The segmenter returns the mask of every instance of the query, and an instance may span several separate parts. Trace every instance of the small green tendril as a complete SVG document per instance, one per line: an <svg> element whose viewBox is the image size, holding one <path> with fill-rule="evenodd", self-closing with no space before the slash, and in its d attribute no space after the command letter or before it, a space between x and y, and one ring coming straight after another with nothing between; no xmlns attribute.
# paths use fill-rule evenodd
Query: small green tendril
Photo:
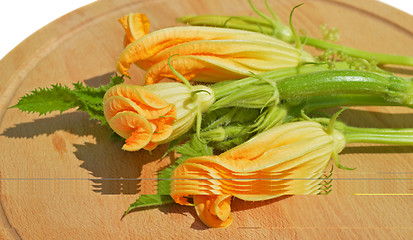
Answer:
<svg viewBox="0 0 413 240"><path fill-rule="evenodd" d="M343 108L334 114L331 118L329 122L326 130L327 134L331 135L333 132L335 128L335 124L338 117L342 112L350 108L348 107L344 107L346 108Z"/></svg>
<svg viewBox="0 0 413 240"><path fill-rule="evenodd" d="M256 22L258 23L256 23L259 29L261 34L265 34L265 33L260 23Z"/></svg>
<svg viewBox="0 0 413 240"><path fill-rule="evenodd" d="M276 20L271 19L270 17L259 10L252 4L251 0L248 0L250 6L255 13L268 22L271 26L272 30L273 30L272 35L275 35L276 33L277 24ZM266 5L268 5L267 3ZM272 12L271 14L273 14ZM278 20L278 17L277 18Z"/></svg>
<svg viewBox="0 0 413 240"><path fill-rule="evenodd" d="M212 94L208 91L203 89L199 89L191 92L192 96L193 96L199 93L204 92L208 94L209 95L210 95Z"/></svg>
<svg viewBox="0 0 413 240"><path fill-rule="evenodd" d="M343 111L348 109L350 107L345 107L347 108L344 108L339 111L332 116L328 124L326 132L330 135L332 134L335 128L334 127L335 124L338 117ZM332 154L332 157L335 163L338 168L348 170L353 170L357 168L351 168L344 166L340 164L339 157L337 151L334 150Z"/></svg>
<svg viewBox="0 0 413 240"><path fill-rule="evenodd" d="M302 29L300 29L300 32L304 39L302 42L302 45L306 45L306 44L308 40L308 32L306 30Z"/></svg>
<svg viewBox="0 0 413 240"><path fill-rule="evenodd" d="M322 54L317 57L318 60L326 63L332 66L338 61L342 61L347 62L350 66L351 61L353 61L353 58L348 55L343 53L342 51L331 49L326 49Z"/></svg>
<svg viewBox="0 0 413 240"><path fill-rule="evenodd" d="M357 168L351 168L341 165L339 159L338 153L334 150L332 154L332 157L334 161L336 166L341 169L348 170L354 170Z"/></svg>
<svg viewBox="0 0 413 240"><path fill-rule="evenodd" d="M268 0L265 0L265 4L267 9L270 13L276 23L279 23L280 21L279 17L278 16L269 5Z"/></svg>
<svg viewBox="0 0 413 240"><path fill-rule="evenodd" d="M200 141L205 144L206 143L201 137L201 130L202 118L202 114L200 110L199 105L197 105L196 114L196 124L195 128L196 132L196 135L199 140ZM193 87L186 78L173 68L170 62L170 59L174 56L179 55L177 54L173 55L168 58L168 64L171 69L172 72L185 84L188 88L193 89ZM191 92L193 98L197 93L202 92L208 92L208 94L211 94L207 91L202 89L200 89Z"/></svg>
<svg viewBox="0 0 413 240"><path fill-rule="evenodd" d="M168 59L168 64L171 70L184 84L190 88L192 88L192 86L187 79L173 68L170 61L172 57L176 56L177 55L179 54L175 54L171 56Z"/></svg>
<svg viewBox="0 0 413 240"><path fill-rule="evenodd" d="M366 59L352 57L347 54L346 54L339 50L331 49L326 49L324 52L317 57L318 60L326 63L334 69L334 64L339 61L343 61L348 63L350 69L358 70L363 71L371 71L385 73L387 72L380 68L379 69L377 61L372 60L370 61Z"/></svg>
<svg viewBox="0 0 413 240"><path fill-rule="evenodd" d="M298 50L302 50L302 46L300 38L293 25L292 20L293 13L295 10L297 8L303 5L305 3L303 3L294 7L290 13L289 20L289 24L296 46L296 47Z"/></svg>
<svg viewBox="0 0 413 240"><path fill-rule="evenodd" d="M230 17L224 22L223 27L225 28L228 26L226 26L229 21L233 19L232 15L231 17Z"/></svg>
<svg viewBox="0 0 413 240"><path fill-rule="evenodd" d="M306 114L304 109L301 109L300 114L303 119L304 120L309 121L313 121L313 119L312 119Z"/></svg>
<svg viewBox="0 0 413 240"><path fill-rule="evenodd" d="M329 29L327 27L327 23L326 25L325 23L320 25L321 34L322 34L324 40L328 41L337 42L340 38L340 33L338 29L334 27Z"/></svg>
<svg viewBox="0 0 413 240"><path fill-rule="evenodd" d="M197 137L200 142L206 144L206 142L201 136L201 130L202 118L202 114L200 110L198 109L196 113L196 124L195 128L196 134Z"/></svg>
<svg viewBox="0 0 413 240"><path fill-rule="evenodd" d="M367 71L372 69L372 64L371 66L370 62L365 59L357 58L353 59L351 59L349 63L349 67L356 70L365 70Z"/></svg>

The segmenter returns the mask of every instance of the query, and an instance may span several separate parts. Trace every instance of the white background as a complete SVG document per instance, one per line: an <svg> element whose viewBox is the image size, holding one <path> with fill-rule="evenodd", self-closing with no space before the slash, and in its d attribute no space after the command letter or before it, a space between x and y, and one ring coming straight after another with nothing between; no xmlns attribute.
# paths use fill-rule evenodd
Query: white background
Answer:
<svg viewBox="0 0 413 240"><path fill-rule="evenodd" d="M26 38L39 29L56 19L76 9L96 1L97 0L1 0L0 7L0 59L2 59L5 55ZM409 0L380 0L380 1L413 15L413 1Z"/></svg>

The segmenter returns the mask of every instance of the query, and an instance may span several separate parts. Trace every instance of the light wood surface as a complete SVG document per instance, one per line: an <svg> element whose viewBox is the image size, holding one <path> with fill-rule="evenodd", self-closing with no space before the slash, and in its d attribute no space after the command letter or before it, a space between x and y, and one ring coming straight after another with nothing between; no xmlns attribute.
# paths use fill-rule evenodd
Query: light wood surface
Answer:
<svg viewBox="0 0 413 240"><path fill-rule="evenodd" d="M326 196L294 196L260 202L246 202L235 199L232 205L234 221L228 229L208 229L200 221L192 207L173 205L133 212L121 220L123 213L139 194L154 192L155 181L139 179L155 177L155 172L169 163L169 158L160 160L166 146L156 149L151 155L144 151L132 153L122 151L120 143L113 143L108 137L110 132L88 119L87 114L71 111L40 116L27 114L7 108L17 103L18 98L37 87L46 87L56 83L69 84L80 81L92 86L106 83L114 72L116 59L122 49L123 31L117 22L118 18L130 12L142 12L147 14L151 22L151 30L177 25L175 17L191 14L253 15L246 0L152 0L100 1L71 13L48 25L22 43L0 62L0 239L222 239L413 239L412 199L413 147L397 147L366 145L350 145L341 155L341 162L347 166L358 168L353 171L334 169L333 192ZM319 24L340 28L342 44L367 50L413 56L413 17L374 1L308 1L294 13L295 28L305 29L310 36L320 37ZM359 126L399 127L413 127L413 111L405 108L362 107L344 112L342 117L347 123ZM301 1L269 1L285 23L291 9ZM142 71L133 66L130 83L141 83ZM265 10L263 1L254 0L258 8Z"/></svg>

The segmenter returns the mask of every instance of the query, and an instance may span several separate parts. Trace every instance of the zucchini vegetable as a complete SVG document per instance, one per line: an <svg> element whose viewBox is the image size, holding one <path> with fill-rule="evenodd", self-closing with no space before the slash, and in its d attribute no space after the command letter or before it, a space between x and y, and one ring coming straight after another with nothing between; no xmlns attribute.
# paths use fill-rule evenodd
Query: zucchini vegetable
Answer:
<svg viewBox="0 0 413 240"><path fill-rule="evenodd" d="M413 86L412 79L364 71L350 70L329 70L295 75L287 77L266 77L262 76L249 78L235 81L226 81L221 84L216 84L211 87L215 93L216 101L210 108L217 109L221 107L238 106L246 106L256 108L261 108L270 103L276 88L279 95L279 101L296 104L305 103L310 109L312 104L316 104L320 108L333 107L338 101L340 105L395 105L412 107L413 101ZM361 102L357 102L359 96L365 96L369 101ZM319 101L319 97L323 99L323 102Z"/></svg>

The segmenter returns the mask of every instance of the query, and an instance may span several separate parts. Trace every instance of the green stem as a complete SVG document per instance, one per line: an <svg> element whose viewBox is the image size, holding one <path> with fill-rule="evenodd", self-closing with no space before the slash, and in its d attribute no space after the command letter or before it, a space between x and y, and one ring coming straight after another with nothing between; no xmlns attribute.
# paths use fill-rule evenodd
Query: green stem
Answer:
<svg viewBox="0 0 413 240"><path fill-rule="evenodd" d="M274 19L272 19L268 16L256 8L255 7L252 3L251 0L248 0L248 2L253 11L263 19L266 20L269 25L275 26L277 25L277 21Z"/></svg>
<svg viewBox="0 0 413 240"><path fill-rule="evenodd" d="M301 40L292 23L292 17L295 9L301 6L304 3L301 3L301 4L294 7L291 12L289 18L289 24L291 31L293 35L294 41L296 45L296 49L302 50Z"/></svg>
<svg viewBox="0 0 413 240"><path fill-rule="evenodd" d="M343 130L347 143L374 143L381 144L404 145L413 145L413 129L409 128L400 129L380 128L361 128L345 126Z"/></svg>
<svg viewBox="0 0 413 240"><path fill-rule="evenodd" d="M271 35L274 31L274 30L271 24L269 24L267 20L250 16L232 16L210 15L188 15L178 18L177 17L177 21L195 26L209 26L225 28L236 29L257 32L262 33L267 35Z"/></svg>
<svg viewBox="0 0 413 240"><path fill-rule="evenodd" d="M330 49L341 51L340 52L353 57L360 58L372 61L374 61L378 64L391 64L398 65L413 66L413 57L396 55L387 54L370 52L337 44L336 44L319 39L301 36L301 40L303 41L305 40L307 45L325 50Z"/></svg>
<svg viewBox="0 0 413 240"><path fill-rule="evenodd" d="M366 128L349 126L341 122L335 122L334 128L343 133L345 137L346 143L373 143L380 144L403 145L413 145L413 128ZM325 124L329 124L331 119L327 118L312 118L312 120Z"/></svg>

